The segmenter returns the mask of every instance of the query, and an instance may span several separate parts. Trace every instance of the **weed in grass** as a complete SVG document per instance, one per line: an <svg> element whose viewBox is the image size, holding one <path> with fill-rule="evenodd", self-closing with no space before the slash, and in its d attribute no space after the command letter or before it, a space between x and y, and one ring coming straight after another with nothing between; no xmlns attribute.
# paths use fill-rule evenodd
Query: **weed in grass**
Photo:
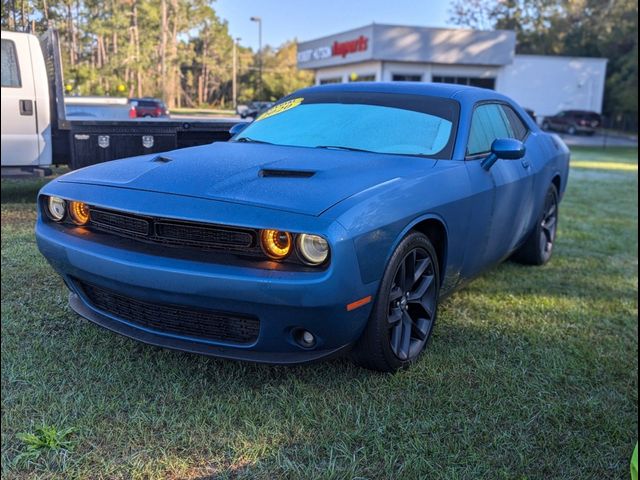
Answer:
<svg viewBox="0 0 640 480"><path fill-rule="evenodd" d="M76 431L73 427L61 429L51 426L44 425L35 429L35 433L18 433L16 436L22 443L25 450L15 456L15 462L18 466L36 462L43 456L64 456L73 448L74 444L70 437Z"/></svg>

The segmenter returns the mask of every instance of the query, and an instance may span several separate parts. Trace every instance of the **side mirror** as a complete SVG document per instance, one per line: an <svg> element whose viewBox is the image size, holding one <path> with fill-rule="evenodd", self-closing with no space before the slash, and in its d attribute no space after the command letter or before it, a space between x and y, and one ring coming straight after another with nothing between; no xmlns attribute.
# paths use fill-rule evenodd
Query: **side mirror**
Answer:
<svg viewBox="0 0 640 480"><path fill-rule="evenodd" d="M503 138L494 140L491 147L491 154L482 161L482 166L485 170L489 170L498 159L513 160L520 159L525 155L526 149L524 145L520 140L508 138Z"/></svg>
<svg viewBox="0 0 640 480"><path fill-rule="evenodd" d="M234 125L229 129L229 133L232 137L238 134L246 128L249 124L249 122L239 122L241 123L237 123Z"/></svg>

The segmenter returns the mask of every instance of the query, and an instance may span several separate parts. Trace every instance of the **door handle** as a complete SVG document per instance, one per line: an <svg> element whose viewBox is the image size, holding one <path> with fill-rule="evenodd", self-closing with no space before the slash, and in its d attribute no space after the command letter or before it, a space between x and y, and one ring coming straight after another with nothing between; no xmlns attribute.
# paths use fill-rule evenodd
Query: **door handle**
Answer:
<svg viewBox="0 0 640 480"><path fill-rule="evenodd" d="M33 101L29 99L24 100L23 98L23 100L19 100L19 107L20 115L27 116L32 116L34 112L33 103Z"/></svg>
<svg viewBox="0 0 640 480"><path fill-rule="evenodd" d="M522 166L525 168L529 168L530 166L530 162L528 160L524 159L521 162Z"/></svg>

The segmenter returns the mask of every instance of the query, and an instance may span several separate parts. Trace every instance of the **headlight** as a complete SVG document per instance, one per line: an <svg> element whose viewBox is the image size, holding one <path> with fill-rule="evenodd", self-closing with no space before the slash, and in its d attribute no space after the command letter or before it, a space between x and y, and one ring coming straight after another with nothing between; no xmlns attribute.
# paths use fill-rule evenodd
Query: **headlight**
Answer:
<svg viewBox="0 0 640 480"><path fill-rule="evenodd" d="M71 201L69 205L69 211L72 221L77 225L84 225L89 222L90 214L89 207L85 203L76 201Z"/></svg>
<svg viewBox="0 0 640 480"><path fill-rule="evenodd" d="M268 257L275 259L283 259L290 253L292 245L292 237L290 233L283 231L270 229L262 230L261 237L261 242L263 250Z"/></svg>
<svg viewBox="0 0 640 480"><path fill-rule="evenodd" d="M66 202L64 199L57 197L49 197L47 204L48 213L51 219L57 222L61 221L65 217L66 211Z"/></svg>
<svg viewBox="0 0 640 480"><path fill-rule="evenodd" d="M307 234L300 234L297 241L298 248L303 260L307 263L313 265L318 265L324 262L327 258L329 254L329 247L328 243L324 238L317 235Z"/></svg>

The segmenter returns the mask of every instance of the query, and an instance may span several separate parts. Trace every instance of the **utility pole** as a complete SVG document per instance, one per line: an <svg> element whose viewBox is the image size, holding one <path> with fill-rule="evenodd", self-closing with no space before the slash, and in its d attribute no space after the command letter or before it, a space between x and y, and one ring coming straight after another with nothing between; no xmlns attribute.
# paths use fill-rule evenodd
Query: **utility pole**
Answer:
<svg viewBox="0 0 640 480"><path fill-rule="evenodd" d="M233 40L233 57L232 61L233 65L232 70L233 70L232 75L232 98L233 108L237 110L237 46L241 38L239 37Z"/></svg>
<svg viewBox="0 0 640 480"><path fill-rule="evenodd" d="M263 67L262 44L262 22L261 17L254 16L249 19L252 21L258 23L259 45L258 56L259 69L258 86L257 90L258 100L262 100L263 80Z"/></svg>

